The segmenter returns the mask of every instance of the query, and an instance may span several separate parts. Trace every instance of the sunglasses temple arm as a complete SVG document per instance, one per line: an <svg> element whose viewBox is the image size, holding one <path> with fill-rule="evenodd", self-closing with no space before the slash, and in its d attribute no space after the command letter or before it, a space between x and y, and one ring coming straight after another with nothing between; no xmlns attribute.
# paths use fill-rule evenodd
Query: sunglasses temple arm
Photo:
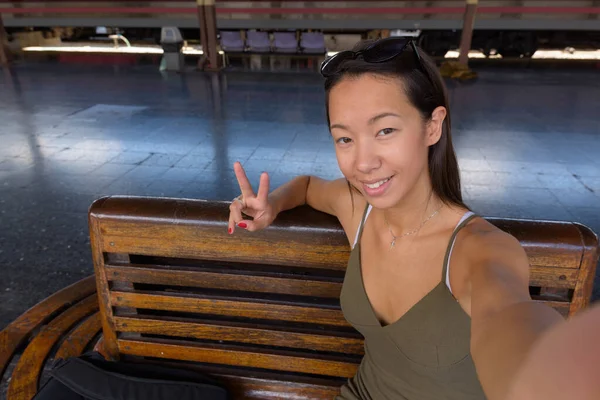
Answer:
<svg viewBox="0 0 600 400"><path fill-rule="evenodd" d="M421 64L422 62L421 57L418 50L414 40L411 40L410 43L413 51L416 57L418 63Z"/></svg>

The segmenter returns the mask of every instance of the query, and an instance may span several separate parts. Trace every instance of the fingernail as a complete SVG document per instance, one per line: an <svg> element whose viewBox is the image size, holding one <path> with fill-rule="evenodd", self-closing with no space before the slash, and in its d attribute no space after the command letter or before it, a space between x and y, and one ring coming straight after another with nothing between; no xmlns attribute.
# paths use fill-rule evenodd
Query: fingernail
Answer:
<svg viewBox="0 0 600 400"><path fill-rule="evenodd" d="M239 227L245 229L247 228L247 224L242 222L238 224Z"/></svg>
<svg viewBox="0 0 600 400"><path fill-rule="evenodd" d="M233 230L232 228L228 228L228 233L231 234L232 234Z"/></svg>

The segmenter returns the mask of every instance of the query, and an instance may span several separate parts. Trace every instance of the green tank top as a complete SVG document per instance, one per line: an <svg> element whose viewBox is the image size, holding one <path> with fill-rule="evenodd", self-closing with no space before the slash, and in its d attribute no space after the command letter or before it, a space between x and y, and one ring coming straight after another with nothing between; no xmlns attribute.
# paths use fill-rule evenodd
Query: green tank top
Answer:
<svg viewBox="0 0 600 400"><path fill-rule="evenodd" d="M365 337L364 348L365 354L355 376L343 386L337 400L382 400L386 399L403 400L484 400L485 396L480 384L470 352L470 318L463 310L450 291L447 269L456 234L476 215L468 213L463 217L454 231L447 248L442 275L439 284L426 295L398 320L383 327L372 308L363 284L360 259L360 240L366 219L371 209L370 205L365 212L348 264L340 298L342 310L347 321Z"/></svg>

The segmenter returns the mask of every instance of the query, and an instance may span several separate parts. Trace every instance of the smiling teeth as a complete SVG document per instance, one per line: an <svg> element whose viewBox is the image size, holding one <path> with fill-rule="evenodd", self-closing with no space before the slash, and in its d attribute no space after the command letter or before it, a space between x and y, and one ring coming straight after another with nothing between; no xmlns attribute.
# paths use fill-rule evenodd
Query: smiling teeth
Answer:
<svg viewBox="0 0 600 400"><path fill-rule="evenodd" d="M365 184L368 188L372 189L376 189L378 188L382 185L388 181L389 181L389 178L388 178L381 181L377 182L373 184Z"/></svg>

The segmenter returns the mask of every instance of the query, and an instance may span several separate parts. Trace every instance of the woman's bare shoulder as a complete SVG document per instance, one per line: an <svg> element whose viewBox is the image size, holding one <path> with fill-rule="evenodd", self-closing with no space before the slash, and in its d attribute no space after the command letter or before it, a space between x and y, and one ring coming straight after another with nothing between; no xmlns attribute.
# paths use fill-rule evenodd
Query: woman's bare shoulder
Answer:
<svg viewBox="0 0 600 400"><path fill-rule="evenodd" d="M463 243L469 247L474 248L480 248L489 251L501 251L509 249L516 250L522 248L520 242L511 234L499 228L481 216L477 216L464 227Z"/></svg>
<svg viewBox="0 0 600 400"><path fill-rule="evenodd" d="M326 180L312 175L307 193L307 201L308 205L320 211L325 212L336 217L342 226L349 240L353 241L361 219L367 206L366 200L362 194L350 185L346 179Z"/></svg>
<svg viewBox="0 0 600 400"><path fill-rule="evenodd" d="M460 256L469 266L469 275L475 274L488 267L497 268L505 268L511 270L523 279L527 279L529 271L529 261L524 249L518 239L508 232L504 231L482 217L476 217L468 225L464 227L460 234L460 240L456 240L457 251Z"/></svg>

